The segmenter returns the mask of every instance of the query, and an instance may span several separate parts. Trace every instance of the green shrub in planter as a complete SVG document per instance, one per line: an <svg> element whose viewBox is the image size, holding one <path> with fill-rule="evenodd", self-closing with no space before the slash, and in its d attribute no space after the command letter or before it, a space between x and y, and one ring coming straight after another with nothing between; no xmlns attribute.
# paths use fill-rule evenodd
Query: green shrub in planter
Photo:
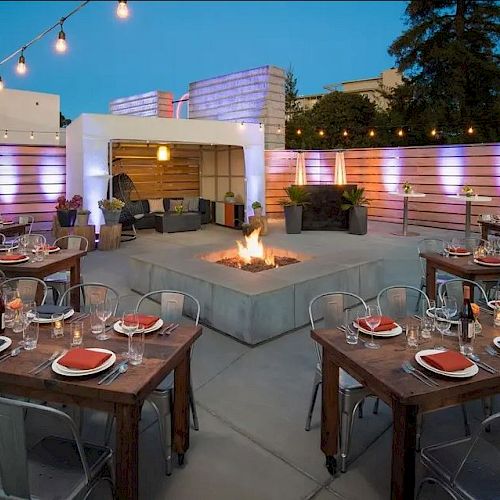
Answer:
<svg viewBox="0 0 500 500"><path fill-rule="evenodd" d="M364 195L365 188L357 188L349 191L344 191L342 196L345 201L341 206L341 209L345 211L349 211L349 233L352 234L363 235L367 233L367 219L368 215L367 206L370 202Z"/></svg>

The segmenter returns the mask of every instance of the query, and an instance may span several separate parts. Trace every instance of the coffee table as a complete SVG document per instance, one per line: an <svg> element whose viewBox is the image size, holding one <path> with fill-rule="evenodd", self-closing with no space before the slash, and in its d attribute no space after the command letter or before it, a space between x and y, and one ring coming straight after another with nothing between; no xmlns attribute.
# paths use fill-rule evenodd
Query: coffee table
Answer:
<svg viewBox="0 0 500 500"><path fill-rule="evenodd" d="M167 212L163 214L155 214L155 231L162 233L170 233L188 231L193 231L201 229L201 215L198 213L188 213L176 214Z"/></svg>

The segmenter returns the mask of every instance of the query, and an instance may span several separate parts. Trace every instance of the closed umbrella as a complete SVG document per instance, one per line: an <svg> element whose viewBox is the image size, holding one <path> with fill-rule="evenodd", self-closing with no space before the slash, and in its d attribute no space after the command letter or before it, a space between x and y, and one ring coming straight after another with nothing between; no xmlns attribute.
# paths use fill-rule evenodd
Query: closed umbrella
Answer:
<svg viewBox="0 0 500 500"><path fill-rule="evenodd" d="M337 152L335 159L335 170L334 183L338 185L343 185L347 184L344 153L342 152Z"/></svg>
<svg viewBox="0 0 500 500"><path fill-rule="evenodd" d="M306 185L307 183L306 173L305 156L304 152L299 152L297 155L296 164L295 181L295 185Z"/></svg>

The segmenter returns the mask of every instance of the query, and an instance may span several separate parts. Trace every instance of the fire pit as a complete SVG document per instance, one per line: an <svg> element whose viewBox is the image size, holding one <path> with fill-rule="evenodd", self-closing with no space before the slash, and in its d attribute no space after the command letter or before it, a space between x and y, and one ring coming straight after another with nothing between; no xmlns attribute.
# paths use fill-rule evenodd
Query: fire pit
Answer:
<svg viewBox="0 0 500 500"><path fill-rule="evenodd" d="M254 273L281 267L301 262L297 258L285 255L278 255L275 248L265 248L260 237L260 228L256 228L251 234L245 236L245 242L237 241L237 251L236 255L225 255L221 258L215 261L216 263Z"/></svg>

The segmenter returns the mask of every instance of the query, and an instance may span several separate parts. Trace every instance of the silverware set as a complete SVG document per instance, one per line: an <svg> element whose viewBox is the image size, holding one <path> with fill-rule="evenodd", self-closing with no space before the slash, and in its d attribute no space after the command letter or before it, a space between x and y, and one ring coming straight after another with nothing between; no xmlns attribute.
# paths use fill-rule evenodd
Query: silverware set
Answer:
<svg viewBox="0 0 500 500"><path fill-rule="evenodd" d="M111 384L117 378L128 370L128 361L123 361L117 365L108 373L98 381L98 385L103 385L101 384L107 385Z"/></svg>
<svg viewBox="0 0 500 500"><path fill-rule="evenodd" d="M402 363L402 368L405 373L410 374L419 380L423 383L430 387L439 387L439 383L434 380L428 376L423 372L414 367L410 362L407 361Z"/></svg>
<svg viewBox="0 0 500 500"><path fill-rule="evenodd" d="M494 348L496 347L491 346L487 346L485 349L486 353L492 356L496 357L500 357L500 353Z"/></svg>
<svg viewBox="0 0 500 500"><path fill-rule="evenodd" d="M49 358L38 365L36 366L28 372L29 374L36 375L40 373L52 364L52 363L57 357L62 356L68 352L67 350L62 350L64 351L55 351Z"/></svg>
<svg viewBox="0 0 500 500"><path fill-rule="evenodd" d="M171 323L160 331L159 334L160 335L170 335L176 329L181 325L177 324Z"/></svg>
<svg viewBox="0 0 500 500"><path fill-rule="evenodd" d="M22 350L22 346L19 346L13 349L9 352L0 356L0 363L12 357L15 357L20 354Z"/></svg>
<svg viewBox="0 0 500 500"><path fill-rule="evenodd" d="M495 369L495 368L481 360L476 354L470 354L466 356L471 359L474 363L475 362L478 367L490 373L495 374L499 372Z"/></svg>
<svg viewBox="0 0 500 500"><path fill-rule="evenodd" d="M90 313L84 313L80 314L76 314L71 318L67 321L67 324L70 324L75 321L80 321L90 316Z"/></svg>

